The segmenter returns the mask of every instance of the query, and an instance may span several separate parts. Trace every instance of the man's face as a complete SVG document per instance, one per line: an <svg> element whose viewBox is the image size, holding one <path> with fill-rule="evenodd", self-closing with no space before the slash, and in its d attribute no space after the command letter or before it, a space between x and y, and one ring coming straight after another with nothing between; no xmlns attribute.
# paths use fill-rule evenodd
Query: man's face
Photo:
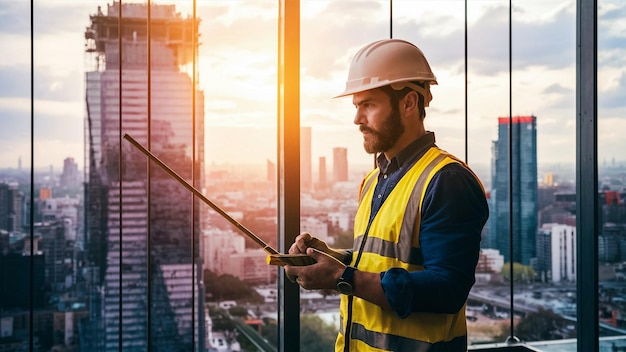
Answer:
<svg viewBox="0 0 626 352"><path fill-rule="evenodd" d="M353 103L357 109L354 122L359 128L363 135L364 140L363 144L366 152L371 153L385 152L391 149L396 143L405 130L401 120L400 115L397 109L391 106L389 96L380 89L375 89L353 94Z"/></svg>

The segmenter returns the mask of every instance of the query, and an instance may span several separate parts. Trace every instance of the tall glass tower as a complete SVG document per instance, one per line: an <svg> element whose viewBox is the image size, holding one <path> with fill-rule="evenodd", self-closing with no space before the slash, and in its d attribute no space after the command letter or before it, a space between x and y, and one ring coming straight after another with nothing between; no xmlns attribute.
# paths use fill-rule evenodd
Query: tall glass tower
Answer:
<svg viewBox="0 0 626 352"><path fill-rule="evenodd" d="M198 48L197 21L177 13L174 5L151 5L149 13L146 4L122 4L114 0L105 13L99 7L85 33L86 66L86 174L86 223L85 241L88 250L90 299L90 323L85 325L85 349L91 351L118 351L121 345L124 351L145 351L158 347L158 351L202 350L204 315L200 243L196 239L200 233L199 204L192 194L154 164L148 164L146 157L120 137L127 133L150 149L181 176L201 189L204 154L203 95L185 69L190 66Z"/></svg>
<svg viewBox="0 0 626 352"><path fill-rule="evenodd" d="M348 181L349 176L348 173L348 167L347 148L343 147L333 147L333 173L334 177L333 182L343 182Z"/></svg>
<svg viewBox="0 0 626 352"><path fill-rule="evenodd" d="M536 116L518 116L511 119L507 117L498 117L498 139L495 143L494 154L495 166L493 185L495 192L491 193L495 200L495 228L490 230L490 235L494 237L496 246L504 257L505 262L516 262L526 265L530 265L536 256L536 238L538 229L537 210L537 157ZM510 244L511 232L513 243L513 259L510 258ZM510 175L509 160L512 164L512 175ZM511 126L511 141L509 141L509 126ZM511 200L509 186L513 187ZM512 204L512 218L510 209Z"/></svg>

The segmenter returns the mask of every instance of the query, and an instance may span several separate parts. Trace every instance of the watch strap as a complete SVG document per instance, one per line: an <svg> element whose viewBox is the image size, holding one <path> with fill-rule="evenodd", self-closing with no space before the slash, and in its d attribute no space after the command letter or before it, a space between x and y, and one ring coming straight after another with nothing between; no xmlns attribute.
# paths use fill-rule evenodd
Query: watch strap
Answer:
<svg viewBox="0 0 626 352"><path fill-rule="evenodd" d="M337 289L340 293L350 295L354 292L354 276L357 269L351 266L347 266L341 276L337 284Z"/></svg>

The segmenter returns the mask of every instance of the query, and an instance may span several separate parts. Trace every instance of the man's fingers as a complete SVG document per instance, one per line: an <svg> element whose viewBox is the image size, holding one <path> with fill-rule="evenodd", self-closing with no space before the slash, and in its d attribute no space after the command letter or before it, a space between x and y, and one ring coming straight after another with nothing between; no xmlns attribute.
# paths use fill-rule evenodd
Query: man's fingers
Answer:
<svg viewBox="0 0 626 352"><path fill-rule="evenodd" d="M327 251L328 247L325 243L317 238L310 238L307 242L306 240L306 245L309 247L315 248L323 252Z"/></svg>
<svg viewBox="0 0 626 352"><path fill-rule="evenodd" d="M307 254L318 262L324 257L334 261L340 264L346 266L342 262L330 254L322 251L318 249L311 247L310 246L308 250L307 248Z"/></svg>
<svg viewBox="0 0 626 352"><path fill-rule="evenodd" d="M299 250L299 249L296 244L297 243L293 243L290 247L288 251L288 253L293 254L302 253Z"/></svg>
<svg viewBox="0 0 626 352"><path fill-rule="evenodd" d="M302 233L296 237L294 244L296 245L299 252L300 253L306 253L306 249L308 248L307 243L312 237L309 233L305 232Z"/></svg>
<svg viewBox="0 0 626 352"><path fill-rule="evenodd" d="M290 266L286 266L284 267L285 271L285 275L290 281L295 283L298 277L298 275L292 271L291 267Z"/></svg>

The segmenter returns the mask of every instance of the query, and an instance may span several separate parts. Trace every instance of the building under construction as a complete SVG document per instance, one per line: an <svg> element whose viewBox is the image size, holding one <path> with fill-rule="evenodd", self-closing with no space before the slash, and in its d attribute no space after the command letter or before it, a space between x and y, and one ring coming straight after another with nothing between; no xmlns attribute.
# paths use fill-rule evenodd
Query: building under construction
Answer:
<svg viewBox="0 0 626 352"><path fill-rule="evenodd" d="M204 343L197 332L203 330L204 318L202 277L199 260L201 252L200 244L194 240L199 232L199 206L188 191L156 167L149 168L144 156L120 137L127 133L145 145L186 179L200 188L204 156L203 93L197 89L197 81L186 72L185 68L191 66L198 47L198 20L178 14L174 5L121 4L114 1L104 12L98 8L85 32L86 95L85 150L85 188L86 210L85 242L89 260L90 318L81 324L80 349L87 351L136 351L155 350L162 351L203 350Z"/></svg>

